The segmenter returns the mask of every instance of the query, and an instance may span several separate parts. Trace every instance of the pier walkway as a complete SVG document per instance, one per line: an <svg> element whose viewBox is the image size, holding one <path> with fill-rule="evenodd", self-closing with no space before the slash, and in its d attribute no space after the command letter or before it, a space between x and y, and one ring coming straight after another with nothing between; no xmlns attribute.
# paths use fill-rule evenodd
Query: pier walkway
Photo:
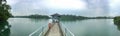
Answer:
<svg viewBox="0 0 120 36"><path fill-rule="evenodd" d="M28 35L31 36L75 36L66 26L61 23L61 24L56 22L54 23L50 23L52 24L50 30L48 24L42 26L37 29L33 32Z"/></svg>
<svg viewBox="0 0 120 36"><path fill-rule="evenodd" d="M46 32L45 36L64 36L60 26L59 23L53 23L53 26Z"/></svg>

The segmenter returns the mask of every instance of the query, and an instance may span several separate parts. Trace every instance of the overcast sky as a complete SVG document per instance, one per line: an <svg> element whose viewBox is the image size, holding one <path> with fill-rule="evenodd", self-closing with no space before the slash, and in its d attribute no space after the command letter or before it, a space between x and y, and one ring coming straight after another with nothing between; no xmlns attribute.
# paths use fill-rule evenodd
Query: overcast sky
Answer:
<svg viewBox="0 0 120 36"><path fill-rule="evenodd" d="M91 12L87 11L88 9L87 10L87 5L85 1L83 0L7 0L8 4L12 7L11 13L16 16L20 15L24 15L37 14L46 15L50 15L55 13L64 14L70 14L74 15L89 16L105 16L105 14L108 14L110 16L115 16L120 15L119 13L120 13L119 9L120 10L119 6L120 6L119 4L120 2L120 0L109 0L110 4L109 2L110 10L111 11L106 13L100 12Z"/></svg>

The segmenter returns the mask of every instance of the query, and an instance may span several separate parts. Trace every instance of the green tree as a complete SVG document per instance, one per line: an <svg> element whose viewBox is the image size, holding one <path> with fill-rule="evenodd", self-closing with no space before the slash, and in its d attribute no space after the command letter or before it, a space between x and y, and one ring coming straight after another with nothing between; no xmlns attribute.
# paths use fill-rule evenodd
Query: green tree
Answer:
<svg viewBox="0 0 120 36"><path fill-rule="evenodd" d="M6 5L7 1L5 0L0 0L0 21L6 21L9 17L13 16L10 14L10 10L11 8L7 3Z"/></svg>

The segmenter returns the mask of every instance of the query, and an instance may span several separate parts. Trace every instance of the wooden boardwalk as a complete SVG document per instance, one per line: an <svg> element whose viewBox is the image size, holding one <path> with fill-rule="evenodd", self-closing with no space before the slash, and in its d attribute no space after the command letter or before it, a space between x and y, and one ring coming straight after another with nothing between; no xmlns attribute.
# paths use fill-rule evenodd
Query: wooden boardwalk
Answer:
<svg viewBox="0 0 120 36"><path fill-rule="evenodd" d="M52 27L50 27L52 28L48 30L44 36L63 36L63 33L59 24L60 23L54 23Z"/></svg>

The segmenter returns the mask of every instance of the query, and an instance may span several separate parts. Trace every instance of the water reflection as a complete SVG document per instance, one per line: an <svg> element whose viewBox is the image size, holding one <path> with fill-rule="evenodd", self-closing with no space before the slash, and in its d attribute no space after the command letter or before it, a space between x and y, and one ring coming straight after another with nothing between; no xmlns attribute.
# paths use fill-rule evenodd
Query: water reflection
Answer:
<svg viewBox="0 0 120 36"><path fill-rule="evenodd" d="M115 23L115 22L114 20L114 26L115 24L120 32L120 25Z"/></svg>
<svg viewBox="0 0 120 36"><path fill-rule="evenodd" d="M10 36L10 27L11 27L7 21L0 21L0 36Z"/></svg>
<svg viewBox="0 0 120 36"><path fill-rule="evenodd" d="M117 25L118 30L120 31L120 25Z"/></svg>

